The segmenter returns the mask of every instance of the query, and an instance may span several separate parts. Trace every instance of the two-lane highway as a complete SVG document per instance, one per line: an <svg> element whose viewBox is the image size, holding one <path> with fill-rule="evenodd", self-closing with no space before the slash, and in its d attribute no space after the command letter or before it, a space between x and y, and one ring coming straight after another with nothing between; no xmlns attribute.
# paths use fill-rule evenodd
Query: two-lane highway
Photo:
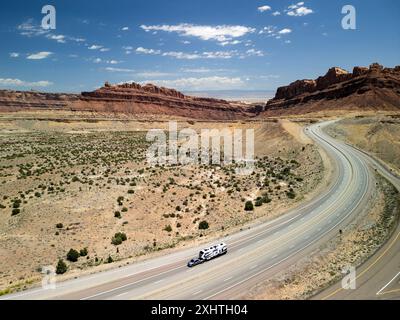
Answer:
<svg viewBox="0 0 400 320"><path fill-rule="evenodd" d="M59 283L55 289L35 289L2 297L6 299L221 299L234 298L261 281L268 279L289 267L331 239L339 236L339 231L361 213L365 212L371 199L370 195L375 186L373 173L369 166L368 157L353 148L330 137L321 130L332 122L311 125L306 132L330 157L335 168L335 174L327 190L308 202L303 204L278 218L215 241L225 241L228 246L228 254L192 268L186 267L186 262L198 253L201 248L206 246L187 249L113 270Z"/></svg>

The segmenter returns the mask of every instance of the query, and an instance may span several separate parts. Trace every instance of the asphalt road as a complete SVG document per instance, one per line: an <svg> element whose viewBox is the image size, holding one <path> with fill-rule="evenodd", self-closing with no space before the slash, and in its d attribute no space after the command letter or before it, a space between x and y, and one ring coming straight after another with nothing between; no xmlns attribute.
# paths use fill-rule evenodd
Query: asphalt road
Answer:
<svg viewBox="0 0 400 320"><path fill-rule="evenodd" d="M233 298L261 281L269 278L286 269L331 239L339 236L339 230L349 223L367 207L369 196L375 185L374 176L368 164L373 160L357 150L326 135L321 129L331 122L310 126L305 132L325 150L331 159L335 169L334 177L326 190L310 201L274 220L250 228L214 242L225 241L228 246L228 254L192 268L186 266L187 261L198 253L205 246L187 249L120 268L68 281L58 283L55 289L34 289L2 297L4 299L187 299L226 299ZM399 264L398 254L391 265ZM370 270L379 267L375 264ZM387 173L384 167L379 168ZM392 252L393 244L388 251ZM387 270L384 274L392 272ZM368 270L363 275L368 275Z"/></svg>

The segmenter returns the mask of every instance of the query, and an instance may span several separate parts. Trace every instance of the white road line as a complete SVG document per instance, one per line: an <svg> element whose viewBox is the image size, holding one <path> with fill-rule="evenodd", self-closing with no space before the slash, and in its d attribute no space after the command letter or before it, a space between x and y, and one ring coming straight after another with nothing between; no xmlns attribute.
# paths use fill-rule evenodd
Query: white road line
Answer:
<svg viewBox="0 0 400 320"><path fill-rule="evenodd" d="M163 281L165 279L160 279L162 280L159 280L153 283L156 284L157 284Z"/></svg>
<svg viewBox="0 0 400 320"><path fill-rule="evenodd" d="M273 259L277 257L278 255L277 254L271 257Z"/></svg>
<svg viewBox="0 0 400 320"><path fill-rule="evenodd" d="M191 295L196 295L202 292L202 290L195 292Z"/></svg>
<svg viewBox="0 0 400 320"><path fill-rule="evenodd" d="M383 290L387 287L397 278L400 273L399 271L389 282L376 293L376 295L380 295Z"/></svg>
<svg viewBox="0 0 400 320"><path fill-rule="evenodd" d="M257 267L259 266L257 265L255 265L249 268L251 269L248 270L252 270L256 268Z"/></svg>
<svg viewBox="0 0 400 320"><path fill-rule="evenodd" d="M172 271L175 270L182 268L182 266L180 266L173 269L169 270L166 271L153 276L148 277L135 282L131 283L118 287L108 290L102 292L86 297L79 299L82 300L86 300L92 298L108 293L124 288L130 286L144 281L155 277Z"/></svg>
<svg viewBox="0 0 400 320"><path fill-rule="evenodd" d="M230 277L225 279L224 282L231 280L233 277L232 276Z"/></svg>

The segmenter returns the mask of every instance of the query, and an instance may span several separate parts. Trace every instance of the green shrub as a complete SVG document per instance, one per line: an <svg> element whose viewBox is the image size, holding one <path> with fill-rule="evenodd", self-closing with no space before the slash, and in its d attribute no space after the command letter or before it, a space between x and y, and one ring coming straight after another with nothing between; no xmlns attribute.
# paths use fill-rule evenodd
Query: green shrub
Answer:
<svg viewBox="0 0 400 320"><path fill-rule="evenodd" d="M294 191L289 191L287 192L286 193L288 198L293 199L297 196L296 195Z"/></svg>
<svg viewBox="0 0 400 320"><path fill-rule="evenodd" d="M119 211L115 211L114 213L114 217L119 218L120 220L121 216L121 213Z"/></svg>
<svg viewBox="0 0 400 320"><path fill-rule="evenodd" d="M80 250L80 256L87 256L88 252L88 250L86 247Z"/></svg>
<svg viewBox="0 0 400 320"><path fill-rule="evenodd" d="M254 210L254 206L252 202L253 201L246 201L245 206L245 211L252 211Z"/></svg>
<svg viewBox="0 0 400 320"><path fill-rule="evenodd" d="M70 249L68 253L67 254L67 260L72 262L76 262L78 259L80 255L79 256L79 252L74 249Z"/></svg>
<svg viewBox="0 0 400 320"><path fill-rule="evenodd" d="M56 228L61 229L63 228L63 224L61 223L57 223L56 226Z"/></svg>
<svg viewBox="0 0 400 320"><path fill-rule="evenodd" d="M56 274L64 274L67 270L68 269L66 264L65 263L62 259L59 259L59 260L56 267Z"/></svg>
<svg viewBox="0 0 400 320"><path fill-rule="evenodd" d="M16 215L20 213L20 209L18 209L14 208L13 210L12 208L12 216Z"/></svg>
<svg viewBox="0 0 400 320"><path fill-rule="evenodd" d="M127 237L125 233L119 232L115 234L111 241L112 244L114 245L118 245L122 244L122 242L127 240Z"/></svg>
<svg viewBox="0 0 400 320"><path fill-rule="evenodd" d="M199 228L200 230L204 230L209 228L209 226L208 222L204 220L205 221L201 221L199 224Z"/></svg>
<svg viewBox="0 0 400 320"><path fill-rule="evenodd" d="M168 226L165 226L164 230L168 232L171 232L172 231L172 227L170 225L166 225Z"/></svg>
<svg viewBox="0 0 400 320"><path fill-rule="evenodd" d="M130 189L129 191L128 189L128 194L134 194L134 190Z"/></svg>
<svg viewBox="0 0 400 320"><path fill-rule="evenodd" d="M111 263L115 261L113 259L109 254L109 256L106 261L107 263Z"/></svg>

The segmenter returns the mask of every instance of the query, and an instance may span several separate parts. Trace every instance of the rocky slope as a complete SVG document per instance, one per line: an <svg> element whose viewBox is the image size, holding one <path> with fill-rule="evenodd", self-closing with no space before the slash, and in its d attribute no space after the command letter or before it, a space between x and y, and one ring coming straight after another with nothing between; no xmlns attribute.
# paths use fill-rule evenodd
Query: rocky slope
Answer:
<svg viewBox="0 0 400 320"><path fill-rule="evenodd" d="M79 94L59 94L47 93L0 90L0 111L16 111L30 109L42 109L84 111L106 113L124 113L130 115L159 115L184 117L197 119L218 120L226 120L243 119L257 115L263 108L234 103L219 99L202 98L187 96L178 91L149 84L142 86L135 83L129 83L117 85L111 85L107 81L103 87L92 92L83 92Z"/></svg>
<svg viewBox="0 0 400 320"><path fill-rule="evenodd" d="M278 88L275 97L267 103L264 110L264 114L300 113L315 111L336 109L385 110L400 110L400 65L393 68L386 68L374 62L369 68L365 67L354 67L352 74L338 67L331 68L325 75L313 80L299 80L292 83L290 85Z"/></svg>

